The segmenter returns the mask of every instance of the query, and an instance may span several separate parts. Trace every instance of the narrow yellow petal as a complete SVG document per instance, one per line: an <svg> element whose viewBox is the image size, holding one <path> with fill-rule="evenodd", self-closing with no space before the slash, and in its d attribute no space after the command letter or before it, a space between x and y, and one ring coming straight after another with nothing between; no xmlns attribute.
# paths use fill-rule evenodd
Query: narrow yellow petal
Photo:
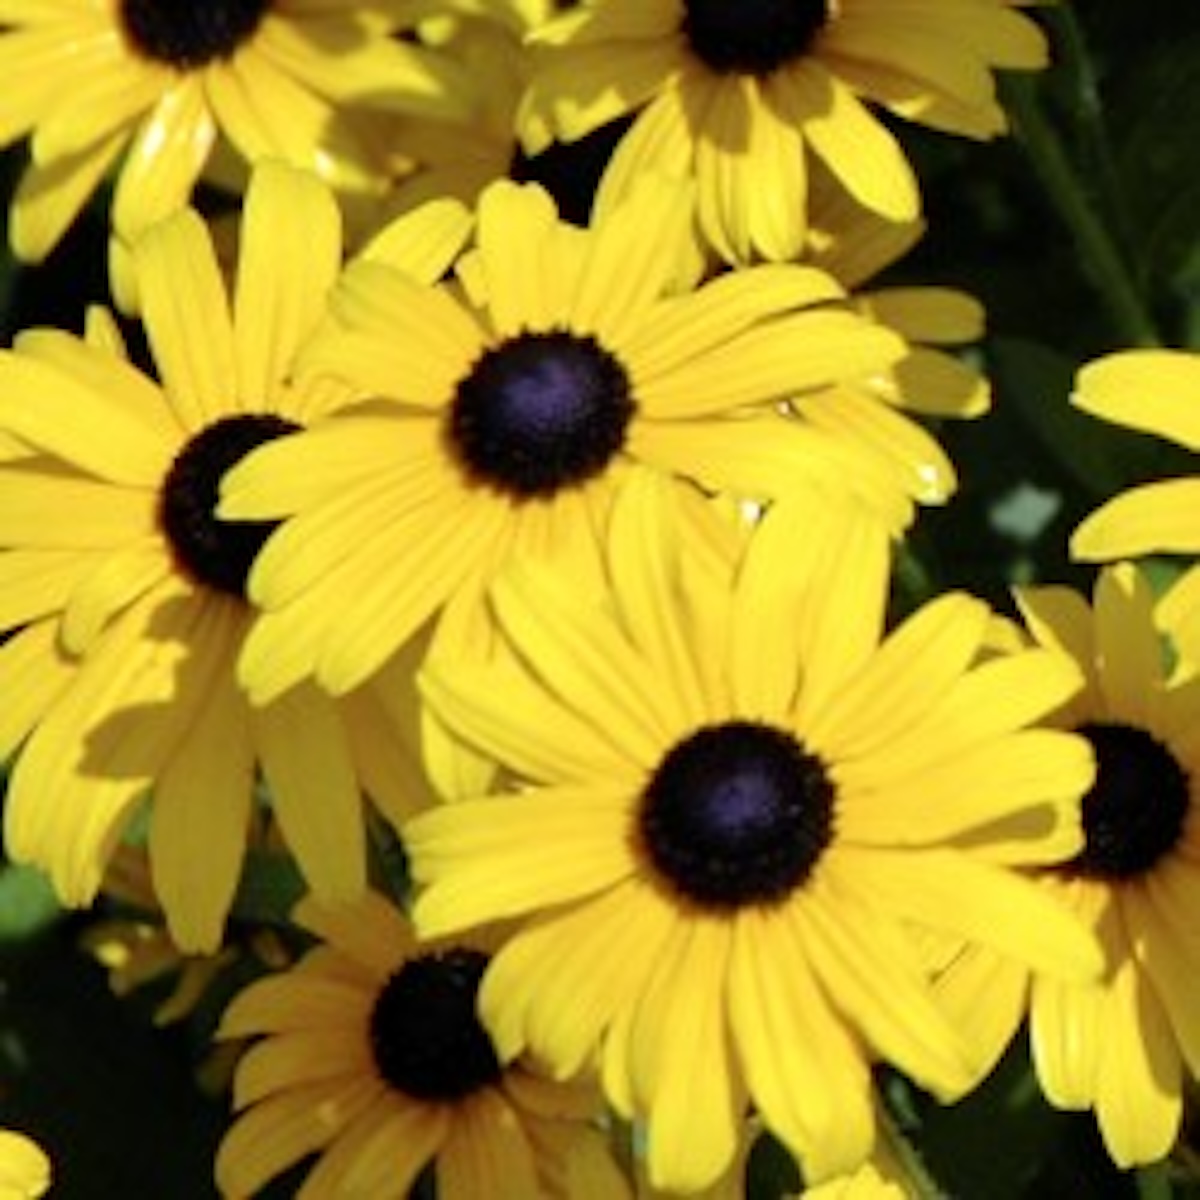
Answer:
<svg viewBox="0 0 1200 1200"><path fill-rule="evenodd" d="M1196 412L1195 398L1200 390L1200 355L1170 350L1134 350L1108 355L1083 367L1077 377L1072 403L1096 417L1170 439L1192 450L1200 450L1200 419Z"/></svg>
<svg viewBox="0 0 1200 1200"><path fill-rule="evenodd" d="M855 1169L868 1155L873 1137L869 1071L861 1050L817 986L796 925L787 911L746 909L736 919L730 968L730 1023L753 1101L768 1127L798 1156L808 1185Z"/></svg>
<svg viewBox="0 0 1200 1200"><path fill-rule="evenodd" d="M243 205L234 314L235 354L239 396L248 408L278 408L287 395L283 389L301 347L312 334L325 310L327 298L341 265L340 214L331 192L309 174L277 163L265 163L255 171Z"/></svg>
<svg viewBox="0 0 1200 1200"><path fill-rule="evenodd" d="M1194 553L1200 549L1200 523L1195 516L1200 499L1200 479L1181 478L1136 486L1110 500L1089 515L1073 533L1069 547L1073 557L1085 561L1104 561L1156 552L1173 553Z"/></svg>
<svg viewBox="0 0 1200 1200"><path fill-rule="evenodd" d="M413 919L422 936L437 936L483 922L551 906L600 891L634 873L637 867L629 846L630 798L623 788L594 784L587 787L558 787L476 801L462 801L416 816L402 831L415 880L426 885L413 906Z"/></svg>
<svg viewBox="0 0 1200 1200"><path fill-rule="evenodd" d="M338 1081L322 1081L286 1091L250 1108L235 1121L218 1149L215 1166L217 1185L225 1195L254 1196L268 1181L285 1169L328 1146L356 1116L368 1109L377 1100L378 1084L373 1078L359 1075Z"/></svg>
<svg viewBox="0 0 1200 1200"><path fill-rule="evenodd" d="M366 837L362 802L345 732L331 700L308 684L301 684L269 704L252 710L253 738L272 797L273 808L281 830L313 892L322 899L347 903L361 896L366 887Z"/></svg>
<svg viewBox="0 0 1200 1200"><path fill-rule="evenodd" d="M694 917L679 924L640 996L631 1032L630 1059L635 1096L646 1113L648 1174L654 1187L681 1192L695 1191L714 1183L734 1158L740 1128L740 1077L732 1063L726 1029L725 994L732 930L728 920Z"/></svg>
<svg viewBox="0 0 1200 1200"><path fill-rule="evenodd" d="M210 234L202 219L193 210L186 210L157 225L136 243L134 255L145 327L164 388L181 419L191 431L198 431L216 420L238 410L233 335L226 292ZM196 337L197 322L202 322L205 332L203 340Z"/></svg>
<svg viewBox="0 0 1200 1200"><path fill-rule="evenodd" d="M1110 991L1097 1078L1096 1112L1105 1145L1114 1162L1121 1168L1156 1162L1167 1156L1177 1139L1183 1114L1181 1058L1164 1011L1150 984L1133 960L1118 964Z"/></svg>
<svg viewBox="0 0 1200 1200"><path fill-rule="evenodd" d="M214 953L221 945L225 922L240 876L251 815L255 767L245 702L237 692L230 669L236 648L236 620L217 630L196 650L223 660L224 665L206 697L196 703L191 724L157 777L151 811L149 850L155 891L166 914L173 939L185 953Z"/></svg>
<svg viewBox="0 0 1200 1200"><path fill-rule="evenodd" d="M897 142L842 81L805 59L787 73L798 95L797 105L807 113L803 131L807 142L843 184L863 204L893 221L912 221L920 212L920 198L915 176Z"/></svg>
<svg viewBox="0 0 1200 1200"><path fill-rule="evenodd" d="M189 200L195 184L217 141L217 125L207 103L199 73L186 73L172 84L139 126L122 163L113 197L112 222L118 237L125 242L131 242L158 221L180 211Z"/></svg>

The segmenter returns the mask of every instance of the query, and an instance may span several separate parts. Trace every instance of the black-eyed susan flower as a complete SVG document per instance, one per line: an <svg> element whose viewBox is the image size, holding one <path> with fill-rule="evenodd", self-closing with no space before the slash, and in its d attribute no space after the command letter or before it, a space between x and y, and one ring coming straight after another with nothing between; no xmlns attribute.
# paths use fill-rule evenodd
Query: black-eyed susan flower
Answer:
<svg viewBox="0 0 1200 1200"><path fill-rule="evenodd" d="M260 776L270 788L273 815L314 891L348 898L366 885L362 788L396 821L422 796L421 775L396 731L404 727L403 686L382 699L365 690L334 706L311 685L297 687L273 705L252 710L236 686L234 665L253 612L244 598L244 577L270 526L222 521L213 515L220 478L249 449L292 432L321 410L329 390L293 387L289 375L296 352L317 322L341 262L337 209L327 188L307 172L267 164L247 193L237 285L230 305L207 229L191 209L170 218L138 241L135 262L157 382L120 354L114 324L86 340L55 330L28 330L0 358L0 429L28 450L0 463L0 627L16 631L0 649L0 750L6 758L17 749L4 817L9 854L45 866L67 903L89 903L124 828L149 794L148 843L154 884L176 941L188 952L215 948L238 878Z"/></svg>
<svg viewBox="0 0 1200 1200"><path fill-rule="evenodd" d="M1197 401L1200 396L1200 355L1178 350L1127 350L1103 357L1080 369L1071 402L1084 411L1108 421L1168 439L1193 452L1200 451L1200 421L1197 417ZM1138 485L1110 500L1086 518L1072 536L1072 555L1087 561L1110 561L1157 552L1195 556L1200 550L1200 479L1180 478ZM1200 569L1193 567L1177 582L1162 602L1156 616L1189 667L1200 666Z"/></svg>
<svg viewBox="0 0 1200 1200"><path fill-rule="evenodd" d="M7 1200L36 1200L47 1193L51 1184L51 1166L49 1158L38 1144L26 1135L9 1129L0 1129L0 1196Z"/></svg>
<svg viewBox="0 0 1200 1200"><path fill-rule="evenodd" d="M636 196L584 231L562 222L543 189L500 181L485 191L478 210L475 245L457 262L457 283L427 287L379 263L350 264L331 301L332 320L306 356L306 370L346 385L368 403L250 455L226 478L221 512L238 520L287 520L265 547L250 576L250 595L265 611L247 640L242 675L254 699L268 698L310 674L336 694L362 682L431 615L479 603L480 589L502 562L516 554L574 554L596 538L616 480L631 469L652 469L744 496L767 498L820 478L870 503L893 530L908 521L908 497L853 443L784 416L778 401L884 368L904 352L900 338L846 309L830 277L798 266L763 266L700 286L686 277L691 219L683 186L648 180Z"/></svg>
<svg viewBox="0 0 1200 1200"><path fill-rule="evenodd" d="M484 939L419 945L404 917L378 894L370 893L359 904L335 909L304 900L295 913L297 922L321 941L288 971L258 982L236 997L223 1018L220 1036L258 1039L244 1055L234 1077L234 1105L240 1112L217 1153L216 1180L224 1196L239 1200L255 1195L272 1177L311 1156L317 1156L296 1195L306 1200L361 1196L377 1200L404 1200L421 1171L432 1164L440 1197L451 1200L503 1197L515 1200L577 1200L627 1196L621 1176L607 1154L601 1132L588 1122L597 1112L596 1094L588 1084L552 1082L520 1062L502 1064L475 1011L478 988L491 954Z"/></svg>
<svg viewBox="0 0 1200 1200"><path fill-rule="evenodd" d="M1090 607L1085 597L1065 587L1028 588L1019 597L1029 629L1040 644L1071 654L1087 679L1086 688L1055 716L1055 723L1074 730L1092 744L1097 762L1096 781L1083 800L1084 845L1077 854L1042 877L1046 888L1095 930L1106 957L1104 977L1090 983L1034 976L1030 1002L1032 1056L1044 1091L1052 1103L1070 1109L1094 1109L1108 1151L1120 1166L1152 1162L1169 1153L1180 1128L1184 1076L1200 1076L1200 1013L1196 992L1200 953L1200 681L1170 682L1164 647L1152 620L1153 598L1146 581L1131 563L1103 569Z"/></svg>
<svg viewBox="0 0 1200 1200"><path fill-rule="evenodd" d="M10 240L19 257L37 261L49 252L109 171L118 168L111 215L119 247L154 221L185 206L204 169L228 156L249 164L271 156L314 171L335 186L356 192L383 187L386 149L372 111L389 109L453 115L463 110L453 67L416 44L392 37L405 8L394 0L209 0L197 5L169 0L15 0L0 12L0 145L29 135L31 160L17 191L10 218Z"/></svg>
<svg viewBox="0 0 1200 1200"><path fill-rule="evenodd" d="M1078 797L1092 779L1091 753L1082 738L1027 726L1078 688L1079 675L1065 655L1039 649L976 662L991 617L985 605L959 593L934 600L881 641L888 566L887 535L860 511L776 504L756 528L731 587L715 573L677 575L684 552L652 476L636 477L615 501L608 544L612 593L581 597L557 574L515 568L497 579L491 597L513 657L492 671L425 667L427 699L455 732L505 765L519 786L421 813L404 827L418 892L413 916L421 933L436 936L497 918L526 919L491 962L480 993L481 1013L504 1059L527 1050L565 1076L595 1060L615 1108L646 1121L651 1183L671 1190L699 1189L718 1177L734 1154L747 1104L797 1156L811 1184L859 1168L873 1148L870 1062L886 1059L944 1098L961 1094L978 1078L971 1048L938 1008L908 926L921 923L998 947L1048 972L1089 979L1099 966L1097 949L1078 923L1004 863L1055 860L1079 847Z"/></svg>
<svg viewBox="0 0 1200 1200"><path fill-rule="evenodd" d="M617 116L638 113L611 164L603 187L622 194L636 175L649 167L697 177L700 226L715 251L728 261L794 259L804 243L808 153L818 156L856 201L893 220L912 220L919 211L918 187L901 147L867 107L875 103L909 120L980 139L1003 131L1006 121L995 95L992 68L1037 68L1046 62L1045 40L1035 24L1014 10L1014 0L896 4L891 0L757 0L735 4L720 0L588 0L540 29L537 43L545 48L524 106L521 129L528 146L536 150L552 138L574 140Z"/></svg>

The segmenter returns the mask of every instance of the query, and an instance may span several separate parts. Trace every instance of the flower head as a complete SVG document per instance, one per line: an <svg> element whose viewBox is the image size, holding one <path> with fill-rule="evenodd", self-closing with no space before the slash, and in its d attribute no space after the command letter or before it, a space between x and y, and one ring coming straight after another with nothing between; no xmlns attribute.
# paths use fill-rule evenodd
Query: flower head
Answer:
<svg viewBox="0 0 1200 1200"><path fill-rule="evenodd" d="M11 242L20 257L36 261L49 253L109 170L118 168L112 211L113 230L125 242L186 204L198 177L230 151L244 164L273 156L312 170L339 188L368 192L382 187L385 150L375 123L382 108L455 116L461 108L452 67L427 49L392 37L405 7L390 0L209 0L201 5L162 0L66 0L51 4L30 0L5 6L0 42L0 73L6 81L0 103L0 144L30 135L32 161L19 186L10 219Z"/></svg>
<svg viewBox="0 0 1200 1200"><path fill-rule="evenodd" d="M1200 684L1195 680L1170 682L1164 648L1152 620L1152 593L1137 569L1128 563L1103 570L1092 601L1064 587L1029 588L1019 597L1030 629L1038 642L1072 654L1086 677L1087 687L1055 716L1055 723L1074 730L1092 744L1097 760L1096 780L1083 799L1084 846L1074 855L1042 876L1044 885L1095 929L1105 953L1106 971L1099 981L1069 983L1035 974L1029 1006L1034 1064L1049 1100L1068 1109L1094 1108L1107 1149L1121 1167L1158 1160L1171 1149L1180 1128L1184 1072L1200 1076L1200 1017L1194 997L1200 950L1195 918L1200 899Z"/></svg>
<svg viewBox="0 0 1200 1200"><path fill-rule="evenodd" d="M6 1129L0 1129L0 1195L7 1200L36 1200L47 1193L51 1184L51 1162L39 1145L24 1134Z"/></svg>
<svg viewBox="0 0 1200 1200"><path fill-rule="evenodd" d="M978 663L989 610L961 594L937 599L881 641L888 564L886 535L859 511L777 504L755 530L735 575L687 567L666 495L639 476L615 500L608 544L612 595L581 598L556 574L515 569L496 580L492 598L512 659L474 670L430 662L423 681L430 702L452 730L505 765L518 786L417 815L403 831L420 891L413 912L420 931L438 935L498 918L528 918L495 957L481 988L481 1012L504 1057L528 1049L565 1075L597 1058L610 1101L647 1121L651 1182L681 1191L706 1186L728 1166L747 1102L798 1157L810 1183L856 1169L873 1141L869 1062L882 1057L944 1097L962 1094L978 1077L970 1050L938 1008L907 927L913 921L985 942L1054 973L1087 977L1097 968L1096 949L1064 912L1000 864L1054 860L1078 848L1077 798L1091 780L1091 755L1081 738L1025 727L1079 686L1064 655L1032 650Z"/></svg>
<svg viewBox="0 0 1200 1200"><path fill-rule="evenodd" d="M590 1087L546 1080L521 1063L502 1064L476 1014L476 992L490 955L485 942L418 944L403 916L375 892L354 906L332 908L304 901L295 912L297 921L322 942L289 970L252 985L234 1000L222 1021L221 1036L259 1038L240 1061L234 1081L234 1103L240 1113L217 1153L216 1177L223 1194L235 1200L253 1195L275 1175L312 1154L318 1156L298 1194L302 1197L362 1195L378 1200L404 1200L420 1172L432 1163L441 1197L454 1200L503 1195L521 1200L569 1200L587 1195L623 1196L626 1192L589 1119L597 1107Z"/></svg>
<svg viewBox="0 0 1200 1200"><path fill-rule="evenodd" d="M331 399L329 391L291 386L293 357L315 324L340 263L337 211L327 189L307 173L274 163L263 168L248 193L232 313L207 230L190 209L169 219L138 241L136 263L157 382L120 354L115 326L98 323L88 341L54 330L30 330L0 356L0 429L26 450L0 463L0 626L18 631L0 648L0 683L8 697L0 737L5 757L19 747L5 810L6 843L12 856L44 865L68 903L89 903L122 832L146 796L151 796L148 839L153 880L175 939L188 951L214 949L235 889L261 773L271 792L273 814L314 890L347 898L366 886L362 788L395 820L423 795L420 775L400 736L403 687L385 701L364 690L335 706L311 687L295 688L275 705L252 711L237 688L232 670L253 613L244 596L244 577L270 525L224 521L213 513L220 479L251 447L289 436Z"/></svg>
<svg viewBox="0 0 1200 1200"><path fill-rule="evenodd" d="M616 482L631 470L653 470L741 496L764 499L819 482L869 503L892 530L906 524L910 503L888 474L848 440L785 416L781 400L883 369L904 351L901 339L844 308L838 287L823 273L794 266L764 266L701 285L685 271L690 221L685 187L649 180L627 203L584 231L562 222L543 189L500 181L480 201L474 245L457 260L455 281L429 286L377 262L351 263L331 300L332 319L307 356L306 371L334 379L362 400L296 437L260 448L225 479L221 513L242 520L287 520L264 548L250 576L250 593L265 613L248 640L242 673L255 699L269 698L310 673L336 694L364 680L431 617L481 604L481 588L506 560L524 555L580 557L597 538Z"/></svg>
<svg viewBox="0 0 1200 1200"><path fill-rule="evenodd" d="M971 137L991 137L1006 128L990 72L996 67L1038 68L1046 61L1045 41L1034 23L1014 11L1014 0L981 0L963 5L908 5L901 10L888 0L762 0L732 4L722 0L590 0L540 29L537 42L545 48L526 100L521 132L533 149L556 137L571 141L614 118L636 111L634 124L618 149L603 188L621 195L646 167L696 176L699 186L699 221L707 242L727 261L794 259L804 243L808 153L818 156L858 202L893 220L912 220L920 208L916 182L899 144L862 102L877 104L905 118Z"/></svg>

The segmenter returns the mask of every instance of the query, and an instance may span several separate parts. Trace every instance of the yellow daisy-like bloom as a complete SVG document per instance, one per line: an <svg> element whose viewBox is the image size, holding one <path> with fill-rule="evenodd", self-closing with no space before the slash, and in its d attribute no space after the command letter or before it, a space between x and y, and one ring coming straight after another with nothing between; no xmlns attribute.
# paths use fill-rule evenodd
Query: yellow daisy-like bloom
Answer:
<svg viewBox="0 0 1200 1200"><path fill-rule="evenodd" d="M301 1200L360 1196L378 1200L405 1200L418 1174L432 1162L442 1200L510 1200L621 1200L628 1192L589 1118L596 1114L596 1096L589 1086L550 1081L520 1063L502 1064L476 1014L476 992L490 955L480 942L419 945L403 915L375 893L356 905L331 909L306 900L296 909L296 921L322 941L290 970L252 985L232 1002L222 1022L220 1037L261 1037L242 1058L234 1079L234 1105L241 1112L219 1149L216 1166L217 1187L231 1200L251 1197L273 1176L313 1154L318 1158L295 1195Z"/></svg>
<svg viewBox="0 0 1200 1200"><path fill-rule="evenodd" d="M905 349L901 339L845 308L837 285L823 273L794 266L763 266L690 288L680 279L692 228L685 188L648 179L644 188L585 231L558 220L553 203L541 188L498 181L480 199L474 247L456 264L457 282L427 287L378 262L351 263L331 300L333 319L306 359L308 371L333 377L373 403L256 451L225 479L221 514L240 520L287 520L264 548L249 577L250 595L265 611L246 641L242 675L255 701L267 700L314 671L321 686L339 694L365 680L434 613L480 606L481 588L510 556L578 553L602 525L615 482L631 469L653 469L755 499L779 495L816 480L869 501L893 530L908 521L909 501L872 459L846 440L783 415L779 400L887 368Z"/></svg>
<svg viewBox="0 0 1200 1200"><path fill-rule="evenodd" d="M1169 350L1134 350L1115 353L1088 364L1078 374L1071 402L1096 417L1168 439L1193 452L1200 451L1200 354ZM1200 552L1200 479L1181 478L1139 485L1105 503L1077 528L1070 543L1073 556L1088 561L1109 561L1156 552L1194 555ZM1161 601L1156 617L1187 665L1200 668L1200 568L1192 567Z"/></svg>
<svg viewBox="0 0 1200 1200"><path fill-rule="evenodd" d="M1095 929L1105 953L1106 971L1099 981L1079 984L1035 975L1029 1004L1033 1059L1046 1096L1056 1105L1073 1109L1094 1108L1108 1152L1121 1167L1158 1160L1170 1151L1180 1127L1184 1070L1200 1077L1200 1013L1195 985L1200 969L1200 681L1168 682L1163 643L1152 621L1153 598L1147 583L1131 564L1104 569L1097 582L1092 606L1073 590L1053 586L1022 591L1020 600L1029 628L1039 643L1072 654L1087 679L1086 688L1056 716L1056 723L1079 732L1094 745L1098 777L1083 802L1084 847L1076 856L1044 877L1045 887Z"/></svg>
<svg viewBox="0 0 1200 1200"><path fill-rule="evenodd" d="M335 706L310 685L296 688L273 705L252 710L235 685L234 664L253 614L243 595L244 576L270 526L224 522L213 515L221 475L254 445L286 435L321 411L330 389L292 388L288 377L295 354L316 323L341 264L337 209L328 190L307 172L269 164L251 184L244 215L239 271L231 309L207 229L190 209L145 234L135 252L147 334L161 383L149 378L122 357L113 326L86 341L56 330L29 330L0 355L0 429L28 451L0 463L0 627L17 631L0 649L0 755L19 748L4 816L9 854L45 866L67 903L88 904L129 818L152 792L148 838L154 883L176 941L188 952L215 949L238 878L260 771L271 791L273 814L314 891L349 898L365 886L363 787L394 822L423 797L422 775L397 732L411 724L402 686L384 696L364 689Z"/></svg>
<svg viewBox="0 0 1200 1200"><path fill-rule="evenodd" d="M383 186L384 150L372 110L395 109L453 116L461 110L456 73L450 65L422 48L390 36L405 14L398 0L214 0L193 4L167 0L4 0L0 5L0 145L30 135L31 163L21 182L11 211L10 238L19 257L38 261L52 249L109 170L120 164L111 210L115 233L126 241L187 203L193 186L212 159L230 150L248 164L273 156L314 171L339 188L376 190Z"/></svg>
<svg viewBox="0 0 1200 1200"><path fill-rule="evenodd" d="M976 663L991 615L983 603L955 593L929 604L881 642L889 570L886 534L858 510L773 505L753 534L732 588L711 574L680 577L681 539L653 477L638 477L616 499L608 543L612 596L580 596L557 574L513 569L495 582L492 601L513 657L492 669L425 667L424 692L449 726L516 776L517 789L447 804L414 817L403 830L419 890L413 916L422 934L439 935L494 919L529 918L493 959L480 994L481 1013L505 1058L527 1050L566 1076L597 1058L610 1102L647 1122L649 1174L655 1186L690 1191L716 1180L733 1156L747 1102L797 1156L810 1184L857 1169L875 1141L869 1063L878 1056L945 1098L963 1094L979 1077L971 1051L938 1008L907 924L923 923L998 947L1048 972L1089 979L1100 962L1082 926L1003 864L1055 861L1079 846L1077 799L1093 777L1087 744L1059 731L1024 728L1078 687L1078 673L1064 655L1036 649Z"/></svg>
<svg viewBox="0 0 1200 1200"><path fill-rule="evenodd" d="M912 220L919 212L918 186L901 148L862 101L936 128L981 139L1003 131L1006 121L995 95L992 68L1037 68L1046 62L1045 39L1035 24L1014 10L1016 0L917 0L899 7L891 0L590 0L539 30L537 42L547 48L523 107L522 136L533 150L555 137L571 141L615 117L638 112L614 159L604 185L620 193L647 167L694 174L699 184L699 221L705 237L726 261L789 260L800 254L805 234L807 151L818 156L856 200L891 220Z"/></svg>

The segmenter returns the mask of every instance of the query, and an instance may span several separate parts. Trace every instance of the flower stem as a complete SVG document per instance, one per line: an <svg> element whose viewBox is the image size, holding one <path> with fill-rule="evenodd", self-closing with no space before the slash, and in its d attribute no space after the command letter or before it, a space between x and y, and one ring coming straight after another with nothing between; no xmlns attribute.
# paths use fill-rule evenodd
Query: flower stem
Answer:
<svg viewBox="0 0 1200 1200"><path fill-rule="evenodd" d="M1169 1167L1167 1163L1159 1163L1138 1169L1135 1173L1136 1189L1139 1200L1171 1200L1175 1193L1171 1183Z"/></svg>
<svg viewBox="0 0 1200 1200"><path fill-rule="evenodd" d="M1035 79L1015 78L1005 81L1005 100L1014 130L1044 188L1047 197L1075 240L1084 269L1089 275L1122 344L1129 346L1151 346L1161 344L1153 319L1121 249L1080 169L1069 155L1060 132L1043 107ZM1076 121L1094 117L1096 101L1090 94L1090 73L1075 69L1084 93L1077 106ZM1066 51L1077 56L1085 54L1077 27L1071 26L1071 35L1061 39ZM1092 143L1103 139L1093 124L1089 132ZM1106 168L1098 173L1111 181L1115 173ZM1108 163L1106 144L1100 162Z"/></svg>
<svg viewBox="0 0 1200 1200"><path fill-rule="evenodd" d="M915 1200L945 1200L946 1194L929 1172L916 1148L902 1132L900 1123L890 1109L885 1093L881 1091L878 1095L876 1106L877 1136L877 1152L894 1174L902 1177L905 1194Z"/></svg>

